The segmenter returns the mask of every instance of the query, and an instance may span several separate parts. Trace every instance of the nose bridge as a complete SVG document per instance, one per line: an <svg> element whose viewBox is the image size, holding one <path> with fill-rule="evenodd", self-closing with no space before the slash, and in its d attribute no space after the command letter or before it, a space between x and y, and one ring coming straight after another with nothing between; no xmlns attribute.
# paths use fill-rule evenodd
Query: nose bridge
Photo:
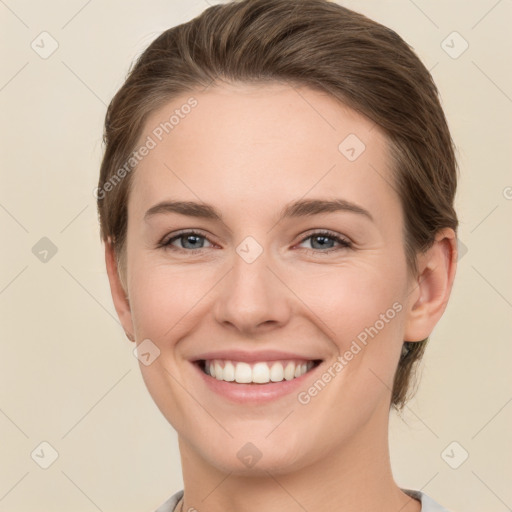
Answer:
<svg viewBox="0 0 512 512"><path fill-rule="evenodd" d="M240 330L251 331L263 324L284 324L289 314L288 298L284 287L269 268L273 266L270 251L257 242L255 238L248 236L235 249L232 268L226 278L220 294L217 298L215 314L219 323L231 323Z"/></svg>

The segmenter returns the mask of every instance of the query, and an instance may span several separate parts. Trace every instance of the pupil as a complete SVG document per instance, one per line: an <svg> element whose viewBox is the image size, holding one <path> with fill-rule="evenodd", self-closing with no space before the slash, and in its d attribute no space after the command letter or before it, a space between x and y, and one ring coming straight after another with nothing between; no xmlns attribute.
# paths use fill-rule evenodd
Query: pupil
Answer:
<svg viewBox="0 0 512 512"><path fill-rule="evenodd" d="M189 240L192 240L192 245L194 245L194 238L196 243L197 243L200 237L196 235L189 235L185 237L187 242L187 243L191 241Z"/></svg>
<svg viewBox="0 0 512 512"><path fill-rule="evenodd" d="M320 246L323 247L327 246L326 245L326 240L328 244L330 237L323 235L319 235L321 236L317 236L313 238L317 240L321 240L324 242L320 242Z"/></svg>

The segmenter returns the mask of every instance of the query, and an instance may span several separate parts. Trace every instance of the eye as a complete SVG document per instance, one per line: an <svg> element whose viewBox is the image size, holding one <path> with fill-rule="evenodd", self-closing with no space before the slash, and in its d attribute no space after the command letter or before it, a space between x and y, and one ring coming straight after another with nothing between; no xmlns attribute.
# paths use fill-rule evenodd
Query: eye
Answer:
<svg viewBox="0 0 512 512"><path fill-rule="evenodd" d="M212 246L207 237L198 231L192 230L184 231L159 242L158 247L184 253L194 251L196 252L205 249L204 243L205 239ZM335 251L352 247L351 242L335 233L330 231L322 230L310 234L301 240L300 245L311 239L312 249L305 248L308 252L312 252L316 254L321 253L329 253ZM339 247L332 247L332 243L337 243ZM177 241L182 247L174 245Z"/></svg>
<svg viewBox="0 0 512 512"><path fill-rule="evenodd" d="M351 242L335 233L322 230L310 234L306 237L302 239L301 244L309 240L311 240L312 249L306 249L310 252L317 253L319 252L324 253L329 253L335 251L352 247ZM332 247L333 242L338 244L342 247Z"/></svg>
<svg viewBox="0 0 512 512"><path fill-rule="evenodd" d="M204 245L204 240L208 239L202 234L196 231L191 230L189 231L182 232L166 240L162 240L157 246L160 247L181 252L190 252L193 250L199 251L205 248ZM173 244L176 242L182 243L182 247L178 247Z"/></svg>

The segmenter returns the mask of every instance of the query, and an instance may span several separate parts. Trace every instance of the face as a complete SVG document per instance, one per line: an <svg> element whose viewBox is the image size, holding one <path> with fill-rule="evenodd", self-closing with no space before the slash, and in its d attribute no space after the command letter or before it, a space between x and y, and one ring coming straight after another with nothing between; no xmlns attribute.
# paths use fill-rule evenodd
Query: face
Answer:
<svg viewBox="0 0 512 512"><path fill-rule="evenodd" d="M264 85L224 85L175 99L149 117L139 144L155 141L134 172L128 208L127 253L127 292L130 310L122 319L147 357L139 366L148 389L164 416L177 429L181 445L195 458L220 469L242 474L253 471L285 472L298 469L349 447L364 449L386 432L391 390L414 294L414 281L408 274L403 242L403 219L399 198L394 188L386 137L372 122L322 92L280 84ZM161 127L177 109L182 114L167 134ZM197 103L191 108L182 108L192 95ZM259 463L252 468L250 456Z"/></svg>

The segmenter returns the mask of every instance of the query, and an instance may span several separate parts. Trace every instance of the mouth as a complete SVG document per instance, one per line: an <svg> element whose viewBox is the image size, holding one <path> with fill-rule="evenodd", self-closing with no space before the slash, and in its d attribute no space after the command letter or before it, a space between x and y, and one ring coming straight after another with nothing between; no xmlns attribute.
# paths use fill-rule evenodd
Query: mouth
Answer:
<svg viewBox="0 0 512 512"><path fill-rule="evenodd" d="M292 360L257 361L251 362L216 359L200 359L193 363L207 376L218 381L222 381L230 384L247 385L267 386L288 381L292 381L299 379L313 370L322 363L322 359L308 360L300 360L298 359Z"/></svg>

